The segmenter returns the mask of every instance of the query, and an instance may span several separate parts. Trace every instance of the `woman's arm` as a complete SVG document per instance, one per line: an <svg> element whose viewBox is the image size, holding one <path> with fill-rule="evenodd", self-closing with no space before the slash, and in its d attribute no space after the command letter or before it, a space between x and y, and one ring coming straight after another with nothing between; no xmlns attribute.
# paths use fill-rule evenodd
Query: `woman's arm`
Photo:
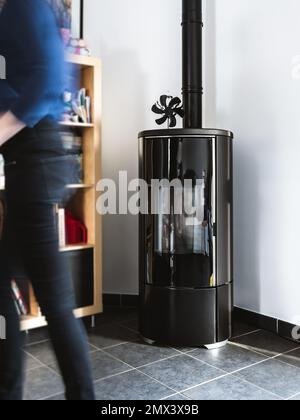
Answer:
<svg viewBox="0 0 300 420"><path fill-rule="evenodd" d="M62 42L56 24L55 18L46 0L10 0L7 4L6 15L10 22L11 32L9 38L13 44L20 52L20 58L23 82L17 97L8 111L0 120L0 144L2 144L26 126L33 127L59 104L63 88L64 56Z"/></svg>
<svg viewBox="0 0 300 420"><path fill-rule="evenodd" d="M7 141L14 136L23 129L26 125L15 117L10 111L9 111L4 114L0 115L0 147Z"/></svg>

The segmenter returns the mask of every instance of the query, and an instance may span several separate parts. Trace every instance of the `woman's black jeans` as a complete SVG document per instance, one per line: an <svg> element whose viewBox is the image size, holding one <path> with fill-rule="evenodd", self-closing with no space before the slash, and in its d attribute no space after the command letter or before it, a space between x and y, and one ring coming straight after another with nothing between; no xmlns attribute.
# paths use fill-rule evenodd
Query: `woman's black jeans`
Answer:
<svg viewBox="0 0 300 420"><path fill-rule="evenodd" d="M16 269L17 261L21 263L32 285L43 314L47 320L51 339L66 387L66 399L71 400L94 400L94 394L87 339L81 322L75 319L73 313L75 303L71 279L64 254L59 251L55 204L61 203L65 196L66 184L70 182L71 165L69 157L65 155L55 122L45 120L33 129L27 128L5 145L0 151L4 156L5 161L6 191L6 203L7 209L2 240L0 247L0 315L6 318L6 340L0 340L0 400L22 400L23 377L22 336L19 330L19 318L16 312L11 290L11 281Z"/></svg>

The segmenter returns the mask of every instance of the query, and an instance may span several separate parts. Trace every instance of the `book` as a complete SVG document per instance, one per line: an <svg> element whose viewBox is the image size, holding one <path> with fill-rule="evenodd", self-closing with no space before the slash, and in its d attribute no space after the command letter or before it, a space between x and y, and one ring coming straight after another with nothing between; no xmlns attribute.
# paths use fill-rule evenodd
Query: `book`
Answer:
<svg viewBox="0 0 300 420"><path fill-rule="evenodd" d="M17 302L15 298L14 299L14 305L18 316L21 317L22 315L21 311Z"/></svg>
<svg viewBox="0 0 300 420"><path fill-rule="evenodd" d="M91 122L91 98L88 96L86 96L85 101L85 106L87 118L87 123L90 124Z"/></svg>
<svg viewBox="0 0 300 420"><path fill-rule="evenodd" d="M59 245L60 249L61 248L66 246L66 235L65 216L65 209L62 208L58 208L57 211L58 227Z"/></svg>
<svg viewBox="0 0 300 420"><path fill-rule="evenodd" d="M21 315L28 315L28 307L18 286L16 280L12 280L11 283L12 291L15 304L18 309L18 314Z"/></svg>

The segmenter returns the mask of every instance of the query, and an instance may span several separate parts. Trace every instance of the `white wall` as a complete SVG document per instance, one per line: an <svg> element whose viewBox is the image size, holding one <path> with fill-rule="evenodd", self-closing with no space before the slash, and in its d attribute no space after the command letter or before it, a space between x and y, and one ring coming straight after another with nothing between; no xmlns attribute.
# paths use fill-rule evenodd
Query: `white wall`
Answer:
<svg viewBox="0 0 300 420"><path fill-rule="evenodd" d="M180 96L181 80L181 58L180 54L181 36L180 28L181 16L181 0L85 0L85 36L94 54L101 57L103 64L103 176L117 180L119 170L127 170L129 179L136 178L138 174L138 150L137 135L140 130L155 128L154 117L151 112L151 106L164 92ZM109 293L133 294L138 292L138 221L136 217L128 216L105 216L104 221L104 292Z"/></svg>
<svg viewBox="0 0 300 420"><path fill-rule="evenodd" d="M216 105L216 125L234 130L235 136L235 288L236 304L241 307L291 322L296 322L300 315L300 248L299 244L300 232L300 163L300 81L292 78L292 58L300 53L300 0L216 0Z"/></svg>

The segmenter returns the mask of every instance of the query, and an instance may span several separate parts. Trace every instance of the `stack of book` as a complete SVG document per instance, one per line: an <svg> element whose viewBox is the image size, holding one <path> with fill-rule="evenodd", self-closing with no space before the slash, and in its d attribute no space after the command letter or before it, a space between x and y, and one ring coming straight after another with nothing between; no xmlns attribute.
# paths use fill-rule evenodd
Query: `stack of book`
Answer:
<svg viewBox="0 0 300 420"><path fill-rule="evenodd" d="M12 293L16 309L19 316L24 316L28 315L29 312L28 307L25 300L23 295L15 279L11 281Z"/></svg>
<svg viewBox="0 0 300 420"><path fill-rule="evenodd" d="M61 133L63 142L64 148L68 154L82 154L82 150L83 142L82 136L72 131L64 131Z"/></svg>
<svg viewBox="0 0 300 420"><path fill-rule="evenodd" d="M63 121L66 122L78 123L89 124L91 123L91 97L87 95L87 91L84 87L77 92L73 93L69 91L65 91L64 96L64 106Z"/></svg>

